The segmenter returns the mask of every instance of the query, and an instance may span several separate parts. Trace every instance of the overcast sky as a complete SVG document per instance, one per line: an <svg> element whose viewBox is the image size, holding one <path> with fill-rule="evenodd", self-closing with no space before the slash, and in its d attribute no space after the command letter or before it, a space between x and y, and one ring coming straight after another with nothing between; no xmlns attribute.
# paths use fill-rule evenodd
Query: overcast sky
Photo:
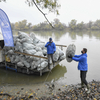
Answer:
<svg viewBox="0 0 100 100"><path fill-rule="evenodd" d="M53 13L49 13L48 12L47 18L48 18L50 22L54 20L53 19L57 18L63 23L68 24L72 19L76 19L78 23L82 21L86 23L90 21L90 20L93 21L97 21L95 20L100 19L100 0L59 0L60 4L61 4L61 8L59 10L60 15L58 16ZM31 7L28 6L25 2L25 0L5 0L7 1L6 3L2 2L0 2L0 8L8 15L10 22L15 22L20 21L26 19L29 23L30 21L33 25L36 24L37 24L41 22L44 22L45 20L44 16L39 12L35 6ZM47 13L45 10L43 10L45 14L46 13Z"/></svg>

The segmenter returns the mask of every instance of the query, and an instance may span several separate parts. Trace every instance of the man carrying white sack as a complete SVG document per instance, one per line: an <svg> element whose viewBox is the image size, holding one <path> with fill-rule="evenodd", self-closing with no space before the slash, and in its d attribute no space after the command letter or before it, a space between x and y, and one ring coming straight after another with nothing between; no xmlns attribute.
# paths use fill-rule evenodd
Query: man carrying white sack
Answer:
<svg viewBox="0 0 100 100"><path fill-rule="evenodd" d="M50 57L51 57L53 64L54 67L53 54L55 53L56 49L55 43L52 41L52 38L49 38L49 42L46 43L45 47L47 47L48 60L48 68L50 71Z"/></svg>
<svg viewBox="0 0 100 100"><path fill-rule="evenodd" d="M80 52L83 54L79 55L75 55L73 58L71 55L67 57L74 59L72 60L79 62L78 66L78 70L80 70L81 86L82 89L84 84L87 86L87 93L90 93L90 89L88 84L86 80L86 74L88 69L87 58L87 49L86 48L82 48L84 49Z"/></svg>

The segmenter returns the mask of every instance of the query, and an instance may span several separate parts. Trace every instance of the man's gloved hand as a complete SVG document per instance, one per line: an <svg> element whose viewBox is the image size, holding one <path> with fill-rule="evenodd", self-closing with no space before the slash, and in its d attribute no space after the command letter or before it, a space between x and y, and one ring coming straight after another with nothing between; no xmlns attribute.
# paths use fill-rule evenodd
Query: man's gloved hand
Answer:
<svg viewBox="0 0 100 100"><path fill-rule="evenodd" d="M68 55L68 58L72 58L72 55Z"/></svg>
<svg viewBox="0 0 100 100"><path fill-rule="evenodd" d="M47 44L50 45L52 44Z"/></svg>
<svg viewBox="0 0 100 100"><path fill-rule="evenodd" d="M54 52L55 54L55 51Z"/></svg>

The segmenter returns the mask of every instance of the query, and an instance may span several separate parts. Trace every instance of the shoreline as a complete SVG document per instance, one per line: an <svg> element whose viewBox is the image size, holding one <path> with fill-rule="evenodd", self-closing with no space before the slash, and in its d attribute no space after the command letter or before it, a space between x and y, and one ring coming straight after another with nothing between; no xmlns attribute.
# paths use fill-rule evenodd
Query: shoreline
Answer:
<svg viewBox="0 0 100 100"><path fill-rule="evenodd" d="M86 93L85 88L80 89L80 84L70 85L66 86L68 85L63 86L56 83L51 84L50 82L47 82L44 84L25 85L21 84L23 85L10 85L0 86L0 100L27 100L72 100L70 99L75 100L100 100L100 81L96 81L92 80L94 81L89 82L91 92L88 94Z"/></svg>

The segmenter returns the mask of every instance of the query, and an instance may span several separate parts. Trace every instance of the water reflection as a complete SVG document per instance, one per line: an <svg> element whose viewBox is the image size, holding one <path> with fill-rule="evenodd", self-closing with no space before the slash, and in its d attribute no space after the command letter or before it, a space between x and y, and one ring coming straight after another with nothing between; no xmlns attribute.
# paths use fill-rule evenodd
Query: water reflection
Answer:
<svg viewBox="0 0 100 100"><path fill-rule="evenodd" d="M7 70L6 72L6 69L0 69L0 84L29 84L40 83L44 82L48 74L49 73L44 73L43 76L40 77L39 75L29 75L18 73L17 73L13 71ZM64 77L64 74L67 72L66 67L58 64L52 71L52 73L50 73L48 79L47 77L47 81L50 81L54 79L55 81L62 77Z"/></svg>
<svg viewBox="0 0 100 100"><path fill-rule="evenodd" d="M90 39L93 37L97 37L95 38L100 39L100 31L69 31L69 36L70 36L72 40L76 40L76 36L80 36L82 38L86 35L88 35Z"/></svg>
<svg viewBox="0 0 100 100"><path fill-rule="evenodd" d="M76 40L77 38L75 37L80 36L82 38L86 35L88 35L91 40L92 37L96 37L96 39L100 39L100 31L78 31L80 30L76 31L71 31L67 32L66 30L64 31L34 31L35 34L41 37L46 39L50 37L50 36L54 38L55 36L55 41L59 41L62 36L63 38L65 34L69 34L69 36L72 40ZM13 35L17 35L18 33L18 31L13 31ZM29 34L31 31L23 31Z"/></svg>
<svg viewBox="0 0 100 100"><path fill-rule="evenodd" d="M66 31L43 31L39 32L36 32L34 33L42 37L47 38L48 38L48 37L53 35L54 36L56 41L57 41L66 34Z"/></svg>
<svg viewBox="0 0 100 100"><path fill-rule="evenodd" d="M62 31L34 31L35 34L46 39L50 37L51 35L51 37L55 37L56 42L57 41L66 34L66 30ZM18 31L13 31L13 35L17 35L18 33ZM28 31L24 31L29 34L31 32Z"/></svg>

